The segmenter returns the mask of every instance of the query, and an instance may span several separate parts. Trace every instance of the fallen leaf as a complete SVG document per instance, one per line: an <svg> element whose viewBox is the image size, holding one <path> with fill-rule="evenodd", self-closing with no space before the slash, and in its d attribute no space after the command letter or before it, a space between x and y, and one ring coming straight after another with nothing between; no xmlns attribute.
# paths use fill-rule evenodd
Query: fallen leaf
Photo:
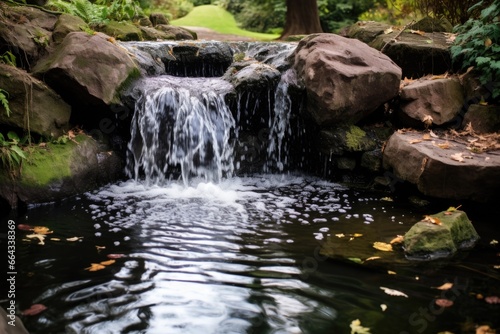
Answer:
<svg viewBox="0 0 500 334"><path fill-rule="evenodd" d="M105 266L101 264L97 263L91 263L91 266L87 268L83 269L85 270L92 271L90 272L101 270L105 268Z"/></svg>
<svg viewBox="0 0 500 334"><path fill-rule="evenodd" d="M440 220L438 219L439 218L433 217L426 215L422 221L424 222L428 222L433 224L440 225L442 224Z"/></svg>
<svg viewBox="0 0 500 334"><path fill-rule="evenodd" d="M423 141L419 139L414 139L408 142L411 144L421 143Z"/></svg>
<svg viewBox="0 0 500 334"><path fill-rule="evenodd" d="M400 235L398 235L398 236L391 240L390 243L391 244L402 243L404 240L404 236Z"/></svg>
<svg viewBox="0 0 500 334"><path fill-rule="evenodd" d="M28 231L33 229L33 227L29 225L24 224L20 224L16 227L20 230Z"/></svg>
<svg viewBox="0 0 500 334"><path fill-rule="evenodd" d="M486 38L484 42L485 47L490 47L493 43L491 39L490 38Z"/></svg>
<svg viewBox="0 0 500 334"><path fill-rule="evenodd" d="M111 265L112 264L116 262L116 260L112 259L109 260L100 262L100 264L104 265L105 266Z"/></svg>
<svg viewBox="0 0 500 334"><path fill-rule="evenodd" d="M477 295L476 293L476 299L480 300L484 299L484 296L482 294L478 293Z"/></svg>
<svg viewBox="0 0 500 334"><path fill-rule="evenodd" d="M476 328L476 334L492 334L496 333L496 331L487 325L483 325Z"/></svg>
<svg viewBox="0 0 500 334"><path fill-rule="evenodd" d="M459 162L463 162L464 161L463 154L464 153L456 153L450 156L451 159Z"/></svg>
<svg viewBox="0 0 500 334"><path fill-rule="evenodd" d="M62 239L58 238L50 238L51 241L59 241Z"/></svg>
<svg viewBox="0 0 500 334"><path fill-rule="evenodd" d="M42 226L34 226L33 229L34 233L37 234L50 234L54 232L52 231L50 231L48 227Z"/></svg>
<svg viewBox="0 0 500 334"><path fill-rule="evenodd" d="M484 300L489 304L500 304L500 298L497 296L487 296L489 297L485 297Z"/></svg>
<svg viewBox="0 0 500 334"><path fill-rule="evenodd" d="M389 34L393 32L394 30L392 28L388 28L384 30L384 34Z"/></svg>
<svg viewBox="0 0 500 334"><path fill-rule="evenodd" d="M420 36L425 36L425 32L423 31L410 29L410 33L415 34L422 35Z"/></svg>
<svg viewBox="0 0 500 334"><path fill-rule="evenodd" d="M399 296L408 298L408 295L400 291L384 287L379 287L387 294L393 296Z"/></svg>
<svg viewBox="0 0 500 334"><path fill-rule="evenodd" d="M427 141L432 140L431 135L429 134L424 134L422 137L422 139Z"/></svg>
<svg viewBox="0 0 500 334"><path fill-rule="evenodd" d="M386 272L390 275L395 275L398 274L394 271L389 270Z"/></svg>
<svg viewBox="0 0 500 334"><path fill-rule="evenodd" d="M369 261L378 259L382 259L381 258L380 256L373 256L368 258L364 261Z"/></svg>
<svg viewBox="0 0 500 334"><path fill-rule="evenodd" d="M359 233L355 233L352 235L354 238L361 237L364 235Z"/></svg>
<svg viewBox="0 0 500 334"><path fill-rule="evenodd" d="M453 287L453 283L444 283L444 284L438 287L434 287L435 289L444 290L448 290L452 288Z"/></svg>
<svg viewBox="0 0 500 334"><path fill-rule="evenodd" d="M385 304L381 304L380 306L383 312L387 310L387 305Z"/></svg>
<svg viewBox="0 0 500 334"><path fill-rule="evenodd" d="M429 132L429 136L433 138L439 138L438 134L437 136L432 130Z"/></svg>
<svg viewBox="0 0 500 334"><path fill-rule="evenodd" d="M433 120L432 116L428 115L426 115L422 120L422 122L427 126L425 127L429 127L431 124L432 126Z"/></svg>
<svg viewBox="0 0 500 334"><path fill-rule="evenodd" d="M75 237L77 236L74 237L66 238L67 241L74 242L79 240L83 238L84 237Z"/></svg>
<svg viewBox="0 0 500 334"><path fill-rule="evenodd" d="M370 328L365 327L361 326L361 323L359 319L355 319L357 320L353 320L350 325L351 330L351 334L370 334Z"/></svg>
<svg viewBox="0 0 500 334"><path fill-rule="evenodd" d="M104 249L106 249L106 247L104 246L99 246L97 245L95 246L98 252L99 252Z"/></svg>
<svg viewBox="0 0 500 334"><path fill-rule="evenodd" d="M41 304L33 304L27 309L21 312L22 315L27 316L33 316L38 314L42 312L48 308L45 305Z"/></svg>
<svg viewBox="0 0 500 334"><path fill-rule="evenodd" d="M450 148L450 144L447 140L446 142L437 144L436 146L442 149L448 149Z"/></svg>
<svg viewBox="0 0 500 334"><path fill-rule="evenodd" d="M107 257L111 259L116 259L120 258L125 257L125 254L108 254Z"/></svg>
<svg viewBox="0 0 500 334"><path fill-rule="evenodd" d="M381 251L393 251L392 245L382 242L374 242L373 247L374 248Z"/></svg>
<svg viewBox="0 0 500 334"><path fill-rule="evenodd" d="M490 241L490 245L497 245L499 242L497 240L493 239Z"/></svg>
<svg viewBox="0 0 500 334"><path fill-rule="evenodd" d="M362 264L364 262L359 258L346 258L349 260L353 262L358 264Z"/></svg>
<svg viewBox="0 0 500 334"><path fill-rule="evenodd" d="M393 202L394 200L390 197L383 197L379 200L384 201Z"/></svg>
<svg viewBox="0 0 500 334"><path fill-rule="evenodd" d="M44 245L45 243L44 244L44 240L46 236L47 235L41 234L29 234L31 235L26 235L26 237L31 239L36 238L39 240L39 245Z"/></svg>
<svg viewBox="0 0 500 334"><path fill-rule="evenodd" d="M335 234L336 237L341 238L342 238L346 236L342 233L338 234Z"/></svg>
<svg viewBox="0 0 500 334"><path fill-rule="evenodd" d="M453 301L446 299L436 299L435 302L436 305L442 307L450 307L454 305Z"/></svg>
<svg viewBox="0 0 500 334"><path fill-rule="evenodd" d="M500 269L500 265L494 265L493 268L496 269Z"/></svg>

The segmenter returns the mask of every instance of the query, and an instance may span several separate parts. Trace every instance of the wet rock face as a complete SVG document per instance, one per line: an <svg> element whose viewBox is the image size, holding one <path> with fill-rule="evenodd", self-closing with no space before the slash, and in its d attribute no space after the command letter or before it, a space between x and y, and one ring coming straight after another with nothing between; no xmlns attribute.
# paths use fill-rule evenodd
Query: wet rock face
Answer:
<svg viewBox="0 0 500 334"><path fill-rule="evenodd" d="M398 93L401 76L401 69L385 55L361 42L332 34L316 34L304 38L298 45L294 55L294 62L293 66L307 91L307 109L318 125L326 126L341 122L355 123L371 113L385 102L395 97Z"/></svg>
<svg viewBox="0 0 500 334"><path fill-rule="evenodd" d="M483 202L493 202L498 199L498 191L500 187L500 156L494 152L477 154L470 151L465 144L449 139L432 138L432 140L423 140L421 132L412 132L400 133L396 132L391 136L386 145L383 154L383 164L386 169L392 169L396 178L401 181L407 181L416 185L419 191L426 195L441 198L468 200Z"/></svg>

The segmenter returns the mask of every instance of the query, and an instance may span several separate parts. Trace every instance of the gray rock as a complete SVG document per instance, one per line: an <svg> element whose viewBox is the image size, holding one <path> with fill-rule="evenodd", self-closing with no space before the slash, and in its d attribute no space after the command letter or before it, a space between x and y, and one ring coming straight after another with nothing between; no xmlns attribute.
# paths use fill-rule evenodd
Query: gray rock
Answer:
<svg viewBox="0 0 500 334"><path fill-rule="evenodd" d="M371 171L375 172L379 172L382 168L382 154L380 150L372 150L374 151L370 151L364 152L361 158L361 167L363 167Z"/></svg>
<svg viewBox="0 0 500 334"><path fill-rule="evenodd" d="M384 33L387 29L391 28L391 25L385 23L372 21L359 21L352 25L345 30L344 36L350 38L354 38L368 44L374 40L378 36Z"/></svg>
<svg viewBox="0 0 500 334"><path fill-rule="evenodd" d="M235 63L227 70L223 78L229 82L234 86L236 91L243 92L248 90L269 89L274 88L280 79L281 73L275 68L272 66L255 61L250 61Z"/></svg>
<svg viewBox="0 0 500 334"><path fill-rule="evenodd" d="M409 27L410 29L422 31L427 32L446 32L450 33L453 31L453 27L451 23L445 18L433 18L428 16L423 18Z"/></svg>
<svg viewBox="0 0 500 334"><path fill-rule="evenodd" d="M385 55L359 41L332 34L314 34L302 39L294 52L294 67L307 92L307 110L319 126L326 126L340 122L355 123L368 115L385 102L396 96L399 90L401 75L401 69Z"/></svg>
<svg viewBox="0 0 500 334"><path fill-rule="evenodd" d="M462 127L466 127L470 123L474 132L480 134L496 132L500 131L500 106L490 105L485 106L477 104L474 104L469 106L468 110L465 115L462 123Z"/></svg>
<svg viewBox="0 0 500 334"><path fill-rule="evenodd" d="M68 34L62 43L50 55L39 62L34 69L34 74L43 79L67 101L79 106L98 107L104 107L120 103L119 92L130 80L139 75L139 71L134 62L126 50L112 41L109 36L99 33L92 35L82 32L73 32Z"/></svg>
<svg viewBox="0 0 500 334"><path fill-rule="evenodd" d="M161 24L157 24L159 25L155 25L155 28L160 31L164 32L168 37L165 39L176 40L193 40L197 39L197 34L194 32L190 30L180 27L169 25Z"/></svg>
<svg viewBox="0 0 500 334"><path fill-rule="evenodd" d="M461 85L457 80L451 79L439 79L435 80L423 80L414 82L404 87L401 91L401 110L406 116L415 121L423 127L423 120L428 116L432 117L432 123L436 125L441 125L451 121L458 115L464 104L464 93ZM408 124L409 127L415 124Z"/></svg>
<svg viewBox="0 0 500 334"><path fill-rule="evenodd" d="M32 133L36 133L48 138L57 137L63 134L63 130L68 130L71 111L70 106L63 101L61 97L45 84L41 81L34 78L23 70L7 65L0 63L0 87L8 93L9 107L11 110L11 114L9 118L2 108L0 114L0 124L23 129Z"/></svg>
<svg viewBox="0 0 500 334"><path fill-rule="evenodd" d="M415 132L408 132L404 133L394 133L388 141L383 152L383 164L386 169L391 168L398 179L402 181L407 181L416 185L419 191L426 195L441 198L450 199L471 200L482 202L497 201L500 188L500 156L494 152L478 154L474 154L468 150L465 144L449 140L440 139L422 140L423 133ZM440 144L448 145L447 149L439 148Z"/></svg>
<svg viewBox="0 0 500 334"><path fill-rule="evenodd" d="M149 17L150 20L154 27L155 26L161 24L166 25L170 24L167 18L164 14L160 13L151 13Z"/></svg>
<svg viewBox="0 0 500 334"><path fill-rule="evenodd" d="M69 32L74 32L81 31L86 28L88 28L88 26L84 20L78 17L71 15L65 14L61 14L58 19L55 25L52 35L52 40L57 44L61 43Z"/></svg>

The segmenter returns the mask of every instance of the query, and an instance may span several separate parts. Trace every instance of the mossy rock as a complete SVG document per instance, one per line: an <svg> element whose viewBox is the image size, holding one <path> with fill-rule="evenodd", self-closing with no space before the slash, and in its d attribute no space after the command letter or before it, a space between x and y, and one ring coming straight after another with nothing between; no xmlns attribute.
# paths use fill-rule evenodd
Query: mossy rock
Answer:
<svg viewBox="0 0 500 334"><path fill-rule="evenodd" d="M58 19L55 25L54 30L52 34L52 40L57 44L62 42L66 35L72 32L79 31L89 31L90 29L84 20L78 17L72 15L66 14L61 14Z"/></svg>
<svg viewBox="0 0 500 334"><path fill-rule="evenodd" d="M464 211L456 210L450 212L446 211L433 215L417 223L405 234L404 243L405 253L407 257L416 259L429 260L440 258L452 257L458 250L472 248L478 240L479 236ZM431 221L439 222L439 224L433 223Z"/></svg>
<svg viewBox="0 0 500 334"><path fill-rule="evenodd" d="M125 41L140 41L143 39L141 29L132 23L128 22L123 22L111 21L98 30L118 40Z"/></svg>
<svg viewBox="0 0 500 334"><path fill-rule="evenodd" d="M85 135L80 135L71 140L67 137L59 137L60 144L47 143L43 146L30 147L27 152L28 158L24 161L20 170L14 177L7 171L0 172L0 198L4 198L14 209L21 203L30 204L50 202L95 189L102 185L117 180L122 174L122 159L104 145Z"/></svg>

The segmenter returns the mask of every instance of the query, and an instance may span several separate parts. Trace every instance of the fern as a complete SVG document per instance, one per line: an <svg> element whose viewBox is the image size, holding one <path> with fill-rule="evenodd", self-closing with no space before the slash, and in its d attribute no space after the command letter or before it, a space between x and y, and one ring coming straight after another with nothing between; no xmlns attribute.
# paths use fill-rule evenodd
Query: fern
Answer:
<svg viewBox="0 0 500 334"><path fill-rule="evenodd" d="M89 24L93 25L107 22L106 15L106 10L101 6L93 3L87 0L72 0L68 1L60 0L50 0L47 6L60 11L79 17Z"/></svg>
<svg viewBox="0 0 500 334"><path fill-rule="evenodd" d="M477 10L483 7L478 18L472 18L463 24L456 27L454 31L458 34L453 45L450 49L453 60L461 69L466 69L472 65L479 76L480 82L490 88L492 100L498 100L500 97L500 82L497 81L500 76L500 0L494 0L485 7L485 1L480 1L469 9L469 11Z"/></svg>
<svg viewBox="0 0 500 334"><path fill-rule="evenodd" d="M8 95L9 95L8 92L2 89L0 89L0 104L4 107L7 117L10 117L11 111L9 106Z"/></svg>

